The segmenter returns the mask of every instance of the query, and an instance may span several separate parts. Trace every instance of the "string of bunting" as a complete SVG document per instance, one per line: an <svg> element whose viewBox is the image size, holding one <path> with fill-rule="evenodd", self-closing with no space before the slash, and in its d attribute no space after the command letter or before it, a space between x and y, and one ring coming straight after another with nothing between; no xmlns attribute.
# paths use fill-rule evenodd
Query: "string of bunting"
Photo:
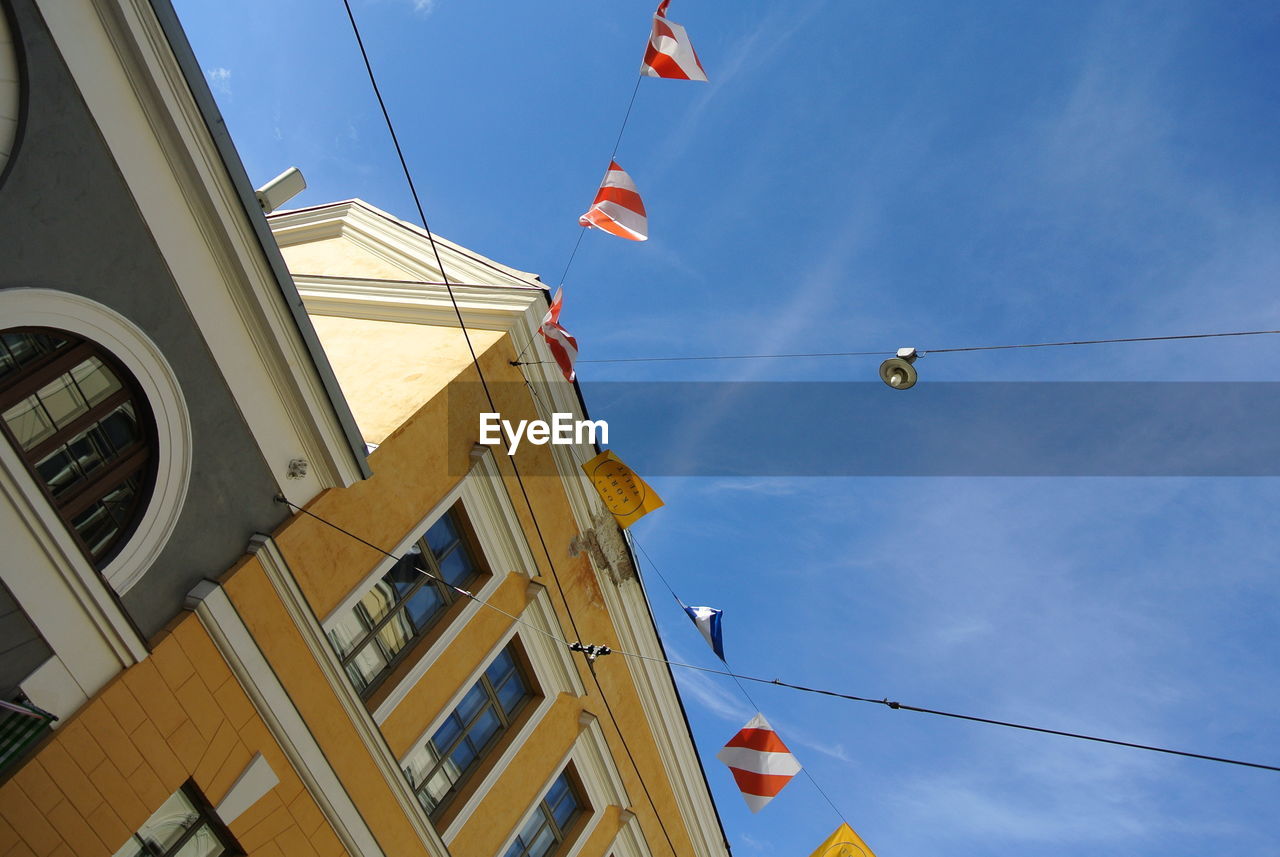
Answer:
<svg viewBox="0 0 1280 857"><path fill-rule="evenodd" d="M633 178L618 164L616 156L643 77L701 81L709 80L684 28L665 17L670 0L661 0L654 14L651 32L636 84L604 176L592 202L579 219L580 227L599 230L630 241L648 240L648 214ZM725 653L722 609L685 604L672 589L672 595L726 669L716 670L577 641L571 643L453 585L420 567L417 571L440 581L457 592L584 655L592 667L598 658L614 654L732 677L751 702L741 681L765 683L800 691L946 717L1278 772L1280 767L941 711L740 674L729 669ZM764 808L803 768L752 700L756 713L716 755L726 764L752 813ZM622 530L664 504L655 491L608 449L581 467ZM584 233L580 233L554 298L537 331L567 382L575 382L578 341L562 326L563 284ZM1257 335L1276 331L1249 332L934 349L934 353L1234 336ZM851 847L866 856L872 852L845 821L814 854L826 855L839 845L839 857L852 857ZM652 360L704 360L871 355L879 352L846 352L817 354L754 355L596 360L586 362L644 362ZM400 558L280 496L276 499L390 557ZM344 0L358 43L360 38L351 10ZM413 183L396 142L411 190ZM383 112L394 139L394 131L384 105ZM521 365L522 348L512 365ZM370 80L378 91L366 56Z"/></svg>
<svg viewBox="0 0 1280 857"><path fill-rule="evenodd" d="M651 32L630 102L624 117L603 179L590 206L577 220L584 229L596 229L623 239L638 242L648 240L648 215L635 181L617 162L616 158L642 79L648 77L707 82L708 79L684 27L667 18L666 13L670 0L661 0L653 16ZM547 340L557 364L567 380L572 382L575 376L573 366L577 353L577 342L559 326L559 315L563 302L563 285L581 242L581 232L566 266L550 312L537 332ZM564 348L565 337L573 347ZM519 365L522 349L513 365Z"/></svg>

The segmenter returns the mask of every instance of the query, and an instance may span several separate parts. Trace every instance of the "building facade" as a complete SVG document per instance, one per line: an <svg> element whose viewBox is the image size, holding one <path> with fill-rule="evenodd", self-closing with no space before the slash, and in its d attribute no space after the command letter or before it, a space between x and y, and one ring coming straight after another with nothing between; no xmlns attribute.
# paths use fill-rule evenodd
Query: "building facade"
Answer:
<svg viewBox="0 0 1280 857"><path fill-rule="evenodd" d="M508 419L586 416L577 389L539 364L512 366L520 350L550 358L533 336L548 300L536 278L440 240L357 200L264 218L171 8L162 0L0 0L0 434L0 704L0 855L501 855L543 857L727 854L726 843L627 543L579 468L594 447L523 445L514 460L500 447L477 447L479 413L497 409ZM625 652L588 661L573 642Z"/></svg>

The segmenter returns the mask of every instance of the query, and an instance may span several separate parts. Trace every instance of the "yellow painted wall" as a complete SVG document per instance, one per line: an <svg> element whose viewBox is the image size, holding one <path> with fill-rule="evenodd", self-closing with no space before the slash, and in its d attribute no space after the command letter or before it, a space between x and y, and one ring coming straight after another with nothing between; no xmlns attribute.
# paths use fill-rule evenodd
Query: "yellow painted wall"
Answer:
<svg viewBox="0 0 1280 857"><path fill-rule="evenodd" d="M466 384L438 392L405 424L386 438L370 459L374 477L350 488L327 492L308 507L318 515L388 550L413 533L425 515L459 482L478 434L478 413L489 410L469 361L457 378ZM545 782L578 734L577 711L584 707L597 715L646 837L656 853L667 850L664 834L581 657L575 655L588 697L573 704L573 716L547 717L461 831L451 850L458 854L492 854L531 806L537 786ZM599 581L586 554L571 555L570 543L580 535L559 476L526 475L523 479L556 568L552 573L506 454L494 455L507 490L566 636L618 647L617 633L605 608ZM326 617L384 558L366 546L306 516L295 516L276 533L277 541L317 615ZM509 621L496 611L482 611L383 724L384 736L399 759L442 711L445 704L509 627ZM693 852L627 664L618 656L600 659L596 672L673 842L683 855ZM480 363L505 418L536 418L536 411L518 369L509 365L515 354L505 335L482 351ZM522 473L553 473L550 447L522 444L516 457ZM495 604L512 613L522 606L523 588L508 580L495 598ZM583 850L582 857L601 857L608 843L599 844L600 851ZM563 607L568 599L577 631Z"/></svg>
<svg viewBox="0 0 1280 857"><path fill-rule="evenodd" d="M484 398L464 339L456 328L430 328L318 316L312 317L367 440L381 444L369 458L374 477L349 488L327 492L309 504L310 511L390 551L409 537L469 468L469 455L478 435L478 413L495 409ZM652 853L666 857L669 853L659 816L680 857L694 853L629 669L620 655L600 659L595 671L641 773L632 764L584 660L574 655L587 697L560 697L450 845L459 857L490 857L504 844L577 738L583 709L596 715ZM505 453L494 457L565 637L617 647L617 635L588 556L569 549L579 532L559 476L525 475L523 484L537 515L537 529ZM385 559L381 554L307 516L297 515L274 535L307 600L322 620ZM510 619L483 608L381 726L384 736L398 759L410 749L510 626ZM471 330L481 366L497 400L496 407L507 419L537 418L508 336ZM344 238L285 248L285 257L296 274L404 278L403 274ZM281 675L301 684L309 669L299 645L286 631L269 632L282 618L265 609L252 620L269 637L263 650ZM367 788L378 791L354 758L343 758L341 725L321 724L330 704L299 687L308 720L334 749L343 777L355 777L353 794ZM582 857L605 857L622 821L616 808L600 808L605 814L581 852ZM523 474L556 472L549 446L521 445L517 459ZM498 590L493 602L509 612L518 613L526 596L522 576L512 575ZM259 583L240 582L240 575L227 584L237 604L269 599ZM384 359L392 341L402 344L403 353ZM555 568L549 565L539 538L544 538ZM514 569L493 569L505 576Z"/></svg>
<svg viewBox="0 0 1280 857"><path fill-rule="evenodd" d="M229 827L251 857L336 857L346 852L195 615L185 613L158 642L150 658L130 668L52 734L0 789L0 854L45 857L109 857L190 777L213 806L219 802L256 753L262 753L281 782Z"/></svg>
<svg viewBox="0 0 1280 857"><path fill-rule="evenodd" d="M407 271L362 248L345 238L339 237L280 247L289 269L295 275L315 274L320 275L335 275L376 279L409 280L413 278Z"/></svg>
<svg viewBox="0 0 1280 857"><path fill-rule="evenodd" d="M331 686L257 560L250 557L224 583L225 590L314 737L328 761L386 854L400 857L428 854L399 806L389 784L373 760Z"/></svg>
<svg viewBox="0 0 1280 857"><path fill-rule="evenodd" d="M414 324L313 315L312 321L366 443L379 444L414 415L423 405L472 362L460 329ZM468 331L478 350L485 350L502 335L492 331Z"/></svg>

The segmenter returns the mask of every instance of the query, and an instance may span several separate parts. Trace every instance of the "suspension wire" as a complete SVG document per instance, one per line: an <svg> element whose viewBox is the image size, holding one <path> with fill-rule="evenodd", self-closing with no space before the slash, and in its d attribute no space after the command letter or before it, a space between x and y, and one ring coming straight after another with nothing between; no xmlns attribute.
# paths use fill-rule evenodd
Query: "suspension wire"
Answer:
<svg viewBox="0 0 1280 857"><path fill-rule="evenodd" d="M610 158L611 162L615 159L636 100L637 94L643 75L637 75L636 83L618 133ZM578 234L559 281L559 287L563 287L587 230L583 227L578 230ZM529 365L520 362L520 359L532 341L532 337L515 357L515 365Z"/></svg>
<svg viewBox="0 0 1280 857"><path fill-rule="evenodd" d="M632 93L610 156L611 163L615 161L626 128L634 106L643 75L638 74L635 86ZM579 233L561 276L559 285L562 286L566 280L570 269L575 259L587 230L586 226L579 228Z"/></svg>
<svg viewBox="0 0 1280 857"><path fill-rule="evenodd" d="M377 99L425 232L435 257L487 401L492 411L498 411L468 331L433 234L429 228L425 214L386 105L381 93L350 4L350 0L342 0L372 87ZM594 668L593 660L588 659L589 672L621 743L673 856L678 857L678 853L636 760ZM536 512L513 455L508 454L512 471L526 506L533 526L575 637L580 635L544 535L538 522Z"/></svg>
<svg viewBox="0 0 1280 857"><path fill-rule="evenodd" d="M881 705L893 710L901 710L1117 746L1269 771L1280 772L1278 766L1124 741L982 717L915 706L883 698L878 699L788 682L777 678L771 679L734 672L726 666L724 670L611 648L608 653L684 669L727 677L739 681L763 684L850 701ZM414 565L419 572L443 583L454 591L527 627L575 651L581 651L581 643L572 643L496 606L426 570ZM282 494L277 494L276 500L350 537L389 558L399 560L403 559L324 518L287 500ZM652 559L641 549L653 568Z"/></svg>
<svg viewBox="0 0 1280 857"><path fill-rule="evenodd" d="M643 80L643 74L637 74L636 83L626 111L610 156L611 161L615 159L636 100L641 81Z"/></svg>
<svg viewBox="0 0 1280 857"><path fill-rule="evenodd" d="M680 605L683 613L684 604L652 558L636 538L628 531L629 540L639 551L676 601ZM827 802L838 817L847 825L851 826L848 819L814 777L808 766L802 766L802 770L812 785ZM730 670L732 680L755 711L762 712L761 708L748 691L737 675L732 674L732 668L728 663L727 659L721 659Z"/></svg>
<svg viewBox="0 0 1280 857"><path fill-rule="evenodd" d="M567 277L568 273L577 254L579 248L587 231L585 227L580 226L578 235L559 282L562 287Z"/></svg>
<svg viewBox="0 0 1280 857"><path fill-rule="evenodd" d="M542 330L540 325L537 332L530 334L529 338L520 349L515 358L511 363L513 365L533 365L533 363L541 363L545 361L535 361L527 363L521 363L521 358L529 347L533 345L538 335L538 331Z"/></svg>
<svg viewBox="0 0 1280 857"><path fill-rule="evenodd" d="M1280 334L1280 330L1255 330L1249 331L1083 340L923 349L917 349L918 355L968 352L1128 343L1271 335ZM712 361L766 359L801 359L869 356L893 356L897 351L849 351L835 352L722 355L641 357L633 358L583 359L576 363L623 363Z"/></svg>

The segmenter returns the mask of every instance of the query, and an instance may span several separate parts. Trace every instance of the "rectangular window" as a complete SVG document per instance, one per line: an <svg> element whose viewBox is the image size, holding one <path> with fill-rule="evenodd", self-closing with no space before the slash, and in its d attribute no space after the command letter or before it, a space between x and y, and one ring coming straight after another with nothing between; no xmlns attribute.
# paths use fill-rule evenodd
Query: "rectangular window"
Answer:
<svg viewBox="0 0 1280 857"><path fill-rule="evenodd" d="M460 783L470 774L510 727L516 714L534 694L531 682L522 668L512 645L508 645L494 660L433 735L405 761L405 773L427 812L432 813L457 791Z"/></svg>
<svg viewBox="0 0 1280 857"><path fill-rule="evenodd" d="M431 629L451 604L461 597L451 587L464 588L481 573L460 513L452 509L433 524L361 599L354 608L328 629L328 636L353 684L367 698L412 646Z"/></svg>
<svg viewBox="0 0 1280 857"><path fill-rule="evenodd" d="M567 769L556 779L505 853L502 857L546 857L555 853L566 839L570 825L585 810L585 804Z"/></svg>
<svg viewBox="0 0 1280 857"><path fill-rule="evenodd" d="M229 857L244 853L218 819L202 796L191 783L187 783L167 800L116 853L113 857Z"/></svg>

